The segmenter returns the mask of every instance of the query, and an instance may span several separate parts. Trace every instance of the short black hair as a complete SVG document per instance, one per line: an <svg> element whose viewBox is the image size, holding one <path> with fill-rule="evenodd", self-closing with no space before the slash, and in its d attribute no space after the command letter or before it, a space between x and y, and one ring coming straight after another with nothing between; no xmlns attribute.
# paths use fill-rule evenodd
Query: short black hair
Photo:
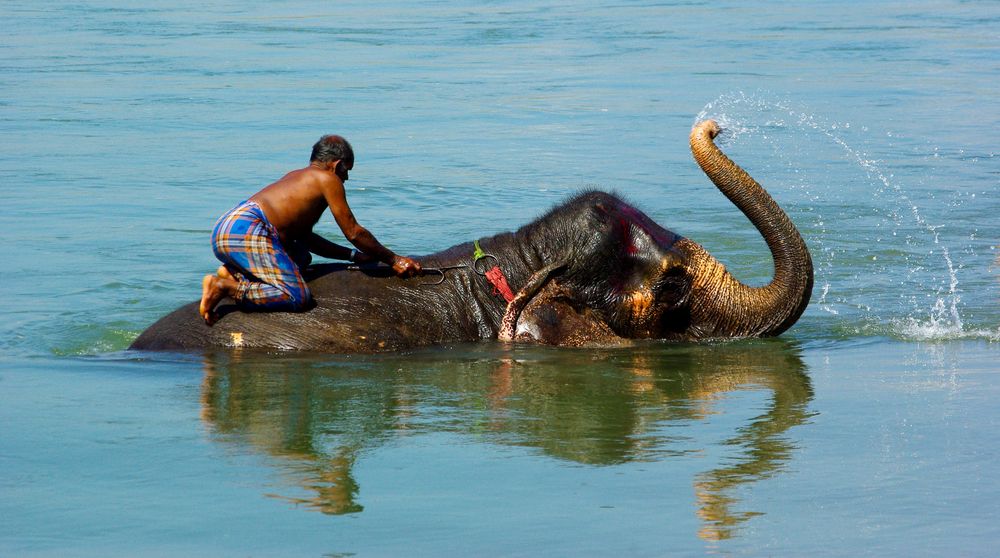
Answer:
<svg viewBox="0 0 1000 558"><path fill-rule="evenodd" d="M340 160L349 168L353 168L354 162L354 154L351 146L346 139L337 135L324 135L313 145L310 162L327 162Z"/></svg>

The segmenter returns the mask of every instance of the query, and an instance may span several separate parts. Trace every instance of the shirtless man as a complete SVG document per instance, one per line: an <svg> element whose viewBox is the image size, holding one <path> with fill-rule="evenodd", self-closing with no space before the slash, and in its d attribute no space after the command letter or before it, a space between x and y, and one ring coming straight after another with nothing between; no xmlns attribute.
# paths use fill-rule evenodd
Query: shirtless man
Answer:
<svg viewBox="0 0 1000 558"><path fill-rule="evenodd" d="M388 264L398 276L407 277L421 273L421 264L410 258L397 255L385 247L366 229L357 222L347 203L344 187L354 163L354 155L350 144L341 136L329 135L321 138L313 147L309 166L289 173L276 182L266 187L222 216L215 226L212 237L214 253L223 264L216 273L204 276L199 312L208 325L213 325L217 318L214 309L225 296L231 297L240 306L273 310L296 311L306 309L311 301L311 295L301 273L311 260L310 252L326 258L348 260L359 263L378 261ZM357 249L350 249L331 242L313 232L313 228L328 207L344 235Z"/></svg>

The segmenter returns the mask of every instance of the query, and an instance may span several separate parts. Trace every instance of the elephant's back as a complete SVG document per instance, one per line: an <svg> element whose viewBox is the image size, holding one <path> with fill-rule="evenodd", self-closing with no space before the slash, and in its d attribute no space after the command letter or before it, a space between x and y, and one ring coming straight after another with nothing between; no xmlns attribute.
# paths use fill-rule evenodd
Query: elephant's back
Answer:
<svg viewBox="0 0 1000 558"><path fill-rule="evenodd" d="M330 345L333 333L327 324L311 311L299 313L285 312L242 312L230 300L226 300L216 309L220 317L215 326L207 326L199 314L197 301L184 305L157 321L141 334L129 348L133 350L168 351L186 352L217 348L238 348L322 350Z"/></svg>
<svg viewBox="0 0 1000 558"><path fill-rule="evenodd" d="M491 335L494 330L482 324L482 311L476 308L476 302L457 293L468 291L468 278L457 271L451 273L439 284L426 284L431 278L401 279L386 275L383 270L372 272L352 271L339 265L311 271L309 285L316 305L306 312L243 311L227 298L216 309L219 318L213 327L206 325L198 312L198 301L184 305L154 323L133 342L130 349L137 350L190 352L219 348L239 348L273 350L297 350L339 353L389 351L448 341L472 341Z"/></svg>

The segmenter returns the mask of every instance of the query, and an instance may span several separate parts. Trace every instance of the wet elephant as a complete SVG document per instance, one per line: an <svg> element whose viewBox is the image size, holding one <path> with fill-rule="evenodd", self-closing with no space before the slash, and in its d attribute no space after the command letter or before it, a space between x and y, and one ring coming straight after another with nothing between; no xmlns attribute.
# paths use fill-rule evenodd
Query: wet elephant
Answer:
<svg viewBox="0 0 1000 558"><path fill-rule="evenodd" d="M613 195L600 192L583 193L518 230L480 239L477 246L497 259L474 260L476 245L472 241L418 259L425 268L449 269L435 278L397 279L379 268L355 272L342 265L313 266L307 273L316 307L301 313L238 311L232 304L219 306L220 320L213 328L205 325L198 314L196 301L167 315L140 335L130 348L146 350L196 350L217 347L305 350L343 353L389 351L442 343L497 339L564 345L615 345L639 338L688 340L779 335L794 324L807 306L813 286L813 267L807 246L787 215L755 180L719 150L713 141L720 129L712 120L694 126L690 140L694 158L716 186L749 218L765 239L775 262L773 280L764 287L750 287L733 278L723 265L698 244L661 227L642 212ZM509 304L483 272L496 264L515 295Z"/></svg>

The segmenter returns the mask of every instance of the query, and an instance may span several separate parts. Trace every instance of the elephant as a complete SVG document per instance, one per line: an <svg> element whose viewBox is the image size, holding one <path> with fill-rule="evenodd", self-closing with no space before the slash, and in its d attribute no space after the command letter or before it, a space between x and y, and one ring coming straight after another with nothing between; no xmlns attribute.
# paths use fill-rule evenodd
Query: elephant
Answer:
<svg viewBox="0 0 1000 558"><path fill-rule="evenodd" d="M181 307L152 325L135 340L129 349L181 351L233 348L351 353L397 351L430 345L491 340L568 346L623 345L636 339L693 340L778 336L794 324L808 305L813 285L813 265L807 245L787 215L757 182L718 148L714 141L721 130L715 121L707 120L694 125L689 139L694 158L713 183L745 214L766 240L774 262L773 279L764 287L751 287L739 281L698 243L663 228L646 215L613 194L596 191L583 192L520 229L465 243L417 259L425 269L439 270L433 281L427 276L407 279L392 277L384 266L368 268L329 263L308 268L307 277L316 305L306 312L250 312L225 303L219 307L220 320L211 328L202 321L195 302Z"/></svg>

